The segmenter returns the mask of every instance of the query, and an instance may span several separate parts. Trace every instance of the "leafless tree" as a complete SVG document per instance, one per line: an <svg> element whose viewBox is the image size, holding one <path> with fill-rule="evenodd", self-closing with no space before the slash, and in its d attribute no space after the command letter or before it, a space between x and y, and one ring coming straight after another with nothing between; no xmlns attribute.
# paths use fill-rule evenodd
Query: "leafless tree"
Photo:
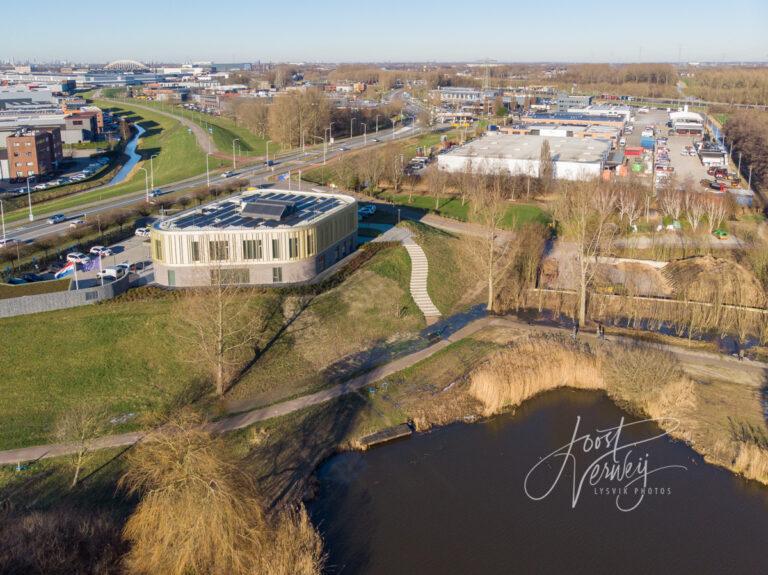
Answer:
<svg viewBox="0 0 768 575"><path fill-rule="evenodd" d="M727 216L728 210L728 206L724 198L715 196L710 194L705 203L705 209L707 217L708 232L711 233L720 226Z"/></svg>
<svg viewBox="0 0 768 575"><path fill-rule="evenodd" d="M384 165L384 175L391 185L395 194L398 194L405 178L405 160L403 152L399 145L393 144L389 144L382 150Z"/></svg>
<svg viewBox="0 0 768 575"><path fill-rule="evenodd" d="M260 306L257 298L252 298L229 277L232 272L223 266L211 271L211 286L188 292L179 302L178 316L182 324L178 336L190 352L190 359L210 375L217 394L221 396L226 392L236 370L251 356L258 353L258 343L265 329L268 316L264 307ZM210 250L225 250L230 248L221 245ZM222 257L222 254L213 254L213 257Z"/></svg>
<svg viewBox="0 0 768 575"><path fill-rule="evenodd" d="M612 211L611 206L615 204L615 193L610 186L601 186L599 182L574 182L565 186L556 206L556 214L567 239L575 243L578 274L579 274L579 292L577 317L579 325L586 325L587 294L594 278L597 259L601 256L610 252L616 226L611 223Z"/></svg>
<svg viewBox="0 0 768 575"><path fill-rule="evenodd" d="M440 205L440 201L445 195L448 182L448 177L447 173L439 169L436 163L432 163L426 170L424 176L429 193L429 194L435 198L435 210L437 211Z"/></svg>
<svg viewBox="0 0 768 575"><path fill-rule="evenodd" d="M555 164L553 160L549 143L546 139L542 144L540 152L539 167L539 177L544 193L550 193L552 190L555 178Z"/></svg>
<svg viewBox="0 0 768 575"><path fill-rule="evenodd" d="M689 222L693 231L696 232L706 212L706 203L700 192L694 191L688 191L685 196L685 211Z"/></svg>
<svg viewBox="0 0 768 575"><path fill-rule="evenodd" d="M669 180L669 182L659 188L658 197L659 206L664 214L674 220L679 220L683 209L683 203L684 195L676 189L672 180Z"/></svg>
<svg viewBox="0 0 768 575"><path fill-rule="evenodd" d="M622 220L626 218L629 227L632 228L640 218L642 214L644 206L644 195L641 191L638 186L629 183L626 185L621 185L618 190L616 198L616 203L619 215Z"/></svg>
<svg viewBox="0 0 768 575"><path fill-rule="evenodd" d="M106 428L106 415L102 410L95 408L90 404L82 403L66 409L57 422L55 436L58 442L75 445L75 450L69 457L74 471L70 487L74 488L78 484L81 472L93 453L93 441L98 437L103 434Z"/></svg>

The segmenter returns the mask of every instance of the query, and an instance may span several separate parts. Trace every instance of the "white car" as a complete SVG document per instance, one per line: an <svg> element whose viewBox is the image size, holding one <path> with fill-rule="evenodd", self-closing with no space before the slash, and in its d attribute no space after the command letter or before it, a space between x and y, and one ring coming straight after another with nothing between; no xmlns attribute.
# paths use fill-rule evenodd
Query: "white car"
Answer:
<svg viewBox="0 0 768 575"><path fill-rule="evenodd" d="M103 246L94 246L89 249L89 254L102 257L106 257L114 254L111 249Z"/></svg>
<svg viewBox="0 0 768 575"><path fill-rule="evenodd" d="M80 252L72 252L67 254L66 258L68 262L72 262L76 263L85 264L90 261L90 257Z"/></svg>
<svg viewBox="0 0 768 575"><path fill-rule="evenodd" d="M232 171L226 171L228 172L224 172L221 177L224 178L228 178L233 176L236 174Z"/></svg>
<svg viewBox="0 0 768 575"><path fill-rule="evenodd" d="M87 223L84 219L79 219L72 221L69 225L69 229L74 229Z"/></svg>
<svg viewBox="0 0 768 575"><path fill-rule="evenodd" d="M147 227L140 227L135 230L135 236L142 237L149 237L150 233L150 229Z"/></svg>
<svg viewBox="0 0 768 575"><path fill-rule="evenodd" d="M124 268L116 266L111 268L106 268L96 273L96 277L99 279L110 279L115 280L125 275L126 272Z"/></svg>
<svg viewBox="0 0 768 575"><path fill-rule="evenodd" d="M13 246L20 243L16 238L0 238L0 248L3 248Z"/></svg>

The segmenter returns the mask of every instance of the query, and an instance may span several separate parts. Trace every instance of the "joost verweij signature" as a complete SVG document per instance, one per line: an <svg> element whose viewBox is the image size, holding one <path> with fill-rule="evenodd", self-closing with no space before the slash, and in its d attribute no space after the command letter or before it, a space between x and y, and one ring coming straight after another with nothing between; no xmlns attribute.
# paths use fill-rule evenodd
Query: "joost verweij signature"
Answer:
<svg viewBox="0 0 768 575"><path fill-rule="evenodd" d="M596 492L601 483L600 493L604 491L605 483L609 484L607 493L616 494L616 506L621 511L627 512L636 509L648 493L648 477L663 470L674 469L688 470L682 465L650 466L648 453L637 447L666 436L665 431L638 441L622 443L622 431L632 426L648 423L656 423L671 431L677 428L679 422L673 418L649 419L628 423L622 418L617 426L605 429L598 429L593 433L580 434L581 417L577 416L571 441L541 459L526 475L524 485L526 495L537 502L550 495L570 468L572 481L571 492L571 505L574 509L586 485L594 487ZM579 474L577 458L594 456L583 471ZM546 488L540 494L533 485L542 485ZM555 473L553 478L547 479L548 473Z"/></svg>

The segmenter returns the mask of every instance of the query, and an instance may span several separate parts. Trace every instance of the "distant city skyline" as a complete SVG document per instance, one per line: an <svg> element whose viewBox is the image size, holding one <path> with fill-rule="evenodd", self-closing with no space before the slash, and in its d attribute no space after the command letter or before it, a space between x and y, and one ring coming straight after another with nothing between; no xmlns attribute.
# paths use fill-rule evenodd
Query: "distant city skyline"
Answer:
<svg viewBox="0 0 768 575"><path fill-rule="evenodd" d="M82 0L77 11L63 10L54 0L37 0L34 10L22 11L0 20L0 61L12 61L97 63L125 58L148 62L410 62L462 62L490 59L502 62L597 62L768 61L768 4L758 0L735 0L728 3L700 0L693 11L685 4L653 0L634 6L586 0L576 4L557 0L544 5L529 3L520 6L499 0L488 0L474 13L466 2L405 2L401 0L373 4L340 0L321 2L299 0L259 7L244 1L226 0L213 4L199 0L189 0L181 6L138 0L112 14L104 3ZM727 19L727 34L708 27L708 23Z"/></svg>

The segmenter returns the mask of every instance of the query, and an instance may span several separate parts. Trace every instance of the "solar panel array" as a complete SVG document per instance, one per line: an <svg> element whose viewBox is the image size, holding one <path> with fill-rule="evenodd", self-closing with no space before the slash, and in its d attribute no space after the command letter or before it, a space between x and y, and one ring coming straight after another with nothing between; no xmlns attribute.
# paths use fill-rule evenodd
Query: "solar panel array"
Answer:
<svg viewBox="0 0 768 575"><path fill-rule="evenodd" d="M212 228L220 229L235 228L247 229L268 228L275 228L283 226L294 226L326 213L341 205L343 201L333 196L300 195L287 192L266 192L247 195L223 201L217 204L207 206L202 210L196 210L169 222L171 229ZM280 220L266 219L240 213L241 202L250 203L257 203L261 200L285 202L291 202L295 206L292 212Z"/></svg>

